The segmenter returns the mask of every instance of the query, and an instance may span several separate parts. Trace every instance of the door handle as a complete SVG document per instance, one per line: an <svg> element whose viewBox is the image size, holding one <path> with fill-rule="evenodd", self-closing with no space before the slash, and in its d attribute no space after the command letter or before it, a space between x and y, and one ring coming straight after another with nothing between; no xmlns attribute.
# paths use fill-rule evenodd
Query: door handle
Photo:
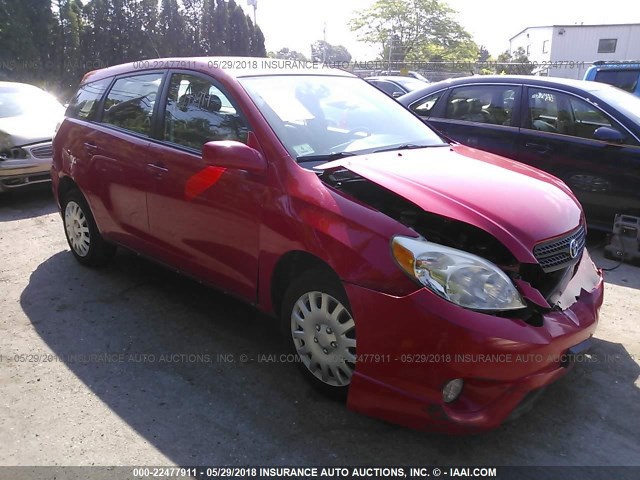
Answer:
<svg viewBox="0 0 640 480"><path fill-rule="evenodd" d="M536 151L537 153L544 154L548 153L552 151L552 147L547 144L543 144L530 142L528 142L524 144L526 148Z"/></svg>
<svg viewBox="0 0 640 480"><path fill-rule="evenodd" d="M148 163L147 166L148 170L149 170L155 173L162 172L168 172L169 170L165 167L163 163Z"/></svg>
<svg viewBox="0 0 640 480"><path fill-rule="evenodd" d="M91 155L96 155L99 153L100 149L98 146L90 142L85 142L84 145L86 152L90 154Z"/></svg>

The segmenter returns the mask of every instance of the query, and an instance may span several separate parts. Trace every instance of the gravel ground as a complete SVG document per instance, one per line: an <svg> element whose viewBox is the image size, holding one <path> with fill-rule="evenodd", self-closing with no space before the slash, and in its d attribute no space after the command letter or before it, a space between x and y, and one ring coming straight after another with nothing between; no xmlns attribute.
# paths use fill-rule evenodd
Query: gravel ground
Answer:
<svg viewBox="0 0 640 480"><path fill-rule="evenodd" d="M97 271L81 267L72 257L65 242L61 221L47 187L0 196L0 291L0 465L319 465L640 465L640 330L638 326L640 306L640 269L626 264L607 274L605 300L590 363L580 363L563 379L550 387L529 414L492 432L478 436L454 437L407 430L356 414L311 390L292 364L260 361L260 355L283 353L274 323L254 309L129 253L120 252L111 266ZM614 266L597 247L592 254L599 266ZM254 359L241 363L241 354Z"/></svg>

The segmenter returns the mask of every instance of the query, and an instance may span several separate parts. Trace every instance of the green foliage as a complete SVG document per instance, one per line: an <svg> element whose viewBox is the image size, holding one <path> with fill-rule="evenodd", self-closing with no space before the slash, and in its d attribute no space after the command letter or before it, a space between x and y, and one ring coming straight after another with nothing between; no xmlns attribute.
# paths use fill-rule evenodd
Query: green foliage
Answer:
<svg viewBox="0 0 640 480"><path fill-rule="evenodd" d="M377 0L370 8L360 11L350 22L351 30L358 32L360 41L380 46L380 56L382 60L395 62L426 61L476 61L478 54L478 48L471 36L452 16L456 13L442 0Z"/></svg>
<svg viewBox="0 0 640 480"><path fill-rule="evenodd" d="M533 73L534 66L529 60L524 49L521 47L511 54L508 50L498 55L497 61L496 72L494 73L503 74L508 74L529 75Z"/></svg>
<svg viewBox="0 0 640 480"><path fill-rule="evenodd" d="M352 56L344 46L340 45L333 45L323 40L318 40L311 45L312 61L323 62L351 62Z"/></svg>
<svg viewBox="0 0 640 480"><path fill-rule="evenodd" d="M234 0L83 0L0 0L0 80L20 81L37 84L66 95L73 93L80 79L88 71L130 61L162 57L186 57L204 55L266 56L264 35Z"/></svg>
<svg viewBox="0 0 640 480"><path fill-rule="evenodd" d="M276 51L274 58L280 59L291 60L308 61L307 57L303 54L294 50L290 50L286 48L281 48L277 53Z"/></svg>

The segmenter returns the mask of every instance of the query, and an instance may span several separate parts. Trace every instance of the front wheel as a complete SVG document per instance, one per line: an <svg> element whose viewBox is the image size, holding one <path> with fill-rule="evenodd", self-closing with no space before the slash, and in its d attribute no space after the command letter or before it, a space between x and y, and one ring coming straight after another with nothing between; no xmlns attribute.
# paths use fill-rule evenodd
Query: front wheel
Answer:
<svg viewBox="0 0 640 480"><path fill-rule="evenodd" d="M344 291L338 280L323 272L315 270L308 272L293 282L285 294L282 312L282 329L289 348L294 351L299 360L299 365L307 379L317 388L326 394L339 399L346 398L356 362L356 333L355 322L350 312L350 307Z"/></svg>
<svg viewBox="0 0 640 480"><path fill-rule="evenodd" d="M77 190L72 190L64 196L62 204L63 220L66 238L74 256L80 263L89 266L100 266L109 262L115 253L116 248L104 240L100 234L89 207L82 194Z"/></svg>

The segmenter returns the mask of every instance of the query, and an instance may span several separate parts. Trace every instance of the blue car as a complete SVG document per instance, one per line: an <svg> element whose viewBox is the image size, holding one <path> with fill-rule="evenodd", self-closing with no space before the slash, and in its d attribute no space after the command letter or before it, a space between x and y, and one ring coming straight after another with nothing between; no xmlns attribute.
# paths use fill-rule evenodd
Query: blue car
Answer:
<svg viewBox="0 0 640 480"><path fill-rule="evenodd" d="M584 80L600 82L615 86L635 95L640 97L640 60L636 61L625 62L609 61L597 61L586 71Z"/></svg>

